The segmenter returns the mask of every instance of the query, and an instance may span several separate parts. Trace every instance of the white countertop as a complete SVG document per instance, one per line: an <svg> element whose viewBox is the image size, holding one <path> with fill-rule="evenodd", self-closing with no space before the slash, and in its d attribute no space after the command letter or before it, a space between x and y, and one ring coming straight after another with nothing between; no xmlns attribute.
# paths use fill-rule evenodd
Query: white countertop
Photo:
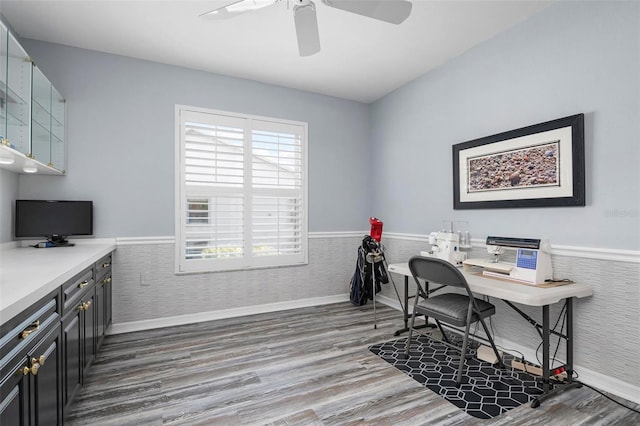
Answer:
<svg viewBox="0 0 640 426"><path fill-rule="evenodd" d="M593 295L593 290L590 285L582 283L577 283L562 285L554 287L539 287L501 280L495 279L488 277L461 270L468 283L470 290L474 293L484 295L530 306L543 306L559 302L569 297L587 297ZM397 274L412 277L407 263L397 263L388 265L389 271Z"/></svg>
<svg viewBox="0 0 640 426"><path fill-rule="evenodd" d="M39 248L25 247L7 248L0 251L0 324L3 324L22 311L104 256L116 249L115 240L101 239L96 241L86 240L73 241L77 244L73 247Z"/></svg>

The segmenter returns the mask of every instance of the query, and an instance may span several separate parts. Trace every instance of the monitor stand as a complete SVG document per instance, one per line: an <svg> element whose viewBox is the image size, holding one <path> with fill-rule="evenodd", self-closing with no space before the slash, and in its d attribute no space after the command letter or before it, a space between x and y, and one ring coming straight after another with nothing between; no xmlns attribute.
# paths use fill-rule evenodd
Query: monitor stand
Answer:
<svg viewBox="0 0 640 426"><path fill-rule="evenodd" d="M52 247L71 247L75 245L74 243L69 243L65 236L59 235L53 235L48 237L47 238L47 242L51 244Z"/></svg>

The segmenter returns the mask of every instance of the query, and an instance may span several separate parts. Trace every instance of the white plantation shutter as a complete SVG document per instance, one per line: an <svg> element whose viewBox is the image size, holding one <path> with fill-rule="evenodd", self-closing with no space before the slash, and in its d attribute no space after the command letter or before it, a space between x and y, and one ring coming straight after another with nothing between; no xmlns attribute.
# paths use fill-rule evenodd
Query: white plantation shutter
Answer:
<svg viewBox="0 0 640 426"><path fill-rule="evenodd" d="M176 217L177 242L176 247L177 272L195 272L302 264L307 262L306 161L306 123L276 121L264 118L184 107L176 107L178 159Z"/></svg>

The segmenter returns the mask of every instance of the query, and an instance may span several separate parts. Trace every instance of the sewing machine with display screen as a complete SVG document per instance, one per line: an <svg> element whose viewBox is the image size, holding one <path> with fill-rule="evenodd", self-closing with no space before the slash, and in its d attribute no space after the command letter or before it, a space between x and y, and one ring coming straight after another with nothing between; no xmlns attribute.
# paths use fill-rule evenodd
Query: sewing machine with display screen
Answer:
<svg viewBox="0 0 640 426"><path fill-rule="evenodd" d="M550 254L550 245L548 240L488 236L486 242L488 253L493 255L493 260L477 259L467 259L462 262L466 270L474 266L483 268L483 275L507 279L528 284L543 284L547 280L551 280L553 276ZM500 255L504 253L504 248L516 249L516 259L515 264L506 263L498 261Z"/></svg>

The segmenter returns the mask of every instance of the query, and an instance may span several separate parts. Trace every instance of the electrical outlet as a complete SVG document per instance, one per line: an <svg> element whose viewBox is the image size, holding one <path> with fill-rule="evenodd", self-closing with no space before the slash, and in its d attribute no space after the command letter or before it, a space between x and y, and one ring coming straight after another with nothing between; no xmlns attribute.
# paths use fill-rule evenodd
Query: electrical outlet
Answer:
<svg viewBox="0 0 640 426"><path fill-rule="evenodd" d="M151 286L151 275L150 271L142 271L144 272L140 272L140 286Z"/></svg>

